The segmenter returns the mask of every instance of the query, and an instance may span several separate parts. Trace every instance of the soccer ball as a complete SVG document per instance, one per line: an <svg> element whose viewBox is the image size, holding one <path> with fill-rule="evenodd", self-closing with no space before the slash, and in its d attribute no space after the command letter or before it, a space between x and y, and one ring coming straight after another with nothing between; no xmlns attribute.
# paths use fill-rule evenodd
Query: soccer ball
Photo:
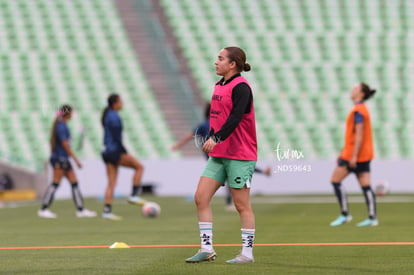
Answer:
<svg viewBox="0 0 414 275"><path fill-rule="evenodd" d="M148 218L154 218L160 215L161 209L159 205L157 203L153 202L147 202L143 205L142 210L142 215Z"/></svg>
<svg viewBox="0 0 414 275"><path fill-rule="evenodd" d="M384 180L379 182L375 185L375 192L377 196L383 196L388 193L389 193L389 185L387 181Z"/></svg>

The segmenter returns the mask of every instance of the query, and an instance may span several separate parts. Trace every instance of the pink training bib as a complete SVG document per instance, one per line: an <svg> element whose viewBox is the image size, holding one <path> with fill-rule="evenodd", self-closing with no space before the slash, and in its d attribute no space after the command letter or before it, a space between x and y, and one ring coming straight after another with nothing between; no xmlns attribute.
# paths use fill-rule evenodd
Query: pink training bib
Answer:
<svg viewBox="0 0 414 275"><path fill-rule="evenodd" d="M234 131L227 139L217 144L208 156L240 160L246 160L257 161L257 143L255 117L254 105L252 100L250 112L243 115L242 119ZM232 98L233 88L241 83L245 83L250 86L246 79L241 76L238 76L228 83L224 85L216 84L211 102L210 119L210 130L214 128L214 132L218 132L227 120L233 107Z"/></svg>

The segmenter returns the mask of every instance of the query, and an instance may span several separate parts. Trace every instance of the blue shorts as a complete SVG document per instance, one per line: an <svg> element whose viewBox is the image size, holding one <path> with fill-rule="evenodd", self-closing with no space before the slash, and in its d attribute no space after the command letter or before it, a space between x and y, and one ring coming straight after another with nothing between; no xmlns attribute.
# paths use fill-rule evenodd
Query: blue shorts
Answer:
<svg viewBox="0 0 414 275"><path fill-rule="evenodd" d="M118 166L122 155L127 153L128 152L124 149L120 151L108 152L103 152L102 154L102 158L104 162L104 163L109 164L107 163L114 165L114 166Z"/></svg>
<svg viewBox="0 0 414 275"><path fill-rule="evenodd" d="M70 161L69 162L69 158L65 157L57 157L53 156L51 157L50 158L50 163L54 169L61 169L65 171L71 171L73 168Z"/></svg>
<svg viewBox="0 0 414 275"><path fill-rule="evenodd" d="M338 162L338 166L342 167L345 166L349 172L357 174L366 172L370 172L370 161L364 162L357 162L355 169L349 166L349 161L343 160L345 159L340 158Z"/></svg>

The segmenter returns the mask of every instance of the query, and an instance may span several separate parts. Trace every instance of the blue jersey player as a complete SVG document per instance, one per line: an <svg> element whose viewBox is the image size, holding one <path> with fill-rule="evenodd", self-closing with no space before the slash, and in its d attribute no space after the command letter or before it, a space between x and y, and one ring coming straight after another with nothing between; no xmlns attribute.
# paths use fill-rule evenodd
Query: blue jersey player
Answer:
<svg viewBox="0 0 414 275"><path fill-rule="evenodd" d="M97 213L84 208L83 203L83 199L78 184L77 178L69 159L72 158L80 169L81 168L81 164L71 149L70 144L71 135L66 122L72 118L72 107L68 105L62 105L59 110L56 118L53 124L52 128L50 141L51 145L51 155L50 160L53 170L53 181L47 189L43 199L41 208L38 212L38 216L42 218L57 218L57 215L49 209L54 197L54 195L59 185L62 178L66 177L71 184L72 190L72 195L77 209L76 216L80 218L87 217L95 217Z"/></svg>
<svg viewBox="0 0 414 275"><path fill-rule="evenodd" d="M107 100L107 107L104 109L101 122L104 129L104 147L102 153L102 157L105 164L108 178L108 184L105 193L105 202L102 217L109 220L118 220L122 219L121 217L112 213L112 202L119 166L122 166L134 169L135 171L132 182L132 193L128 200L128 203L138 205L142 205L146 202L139 195L141 191L141 180L144 167L137 159L128 153L123 143L122 135L123 131L122 121L118 112L122 109L123 105L121 97L116 94L111 94Z"/></svg>

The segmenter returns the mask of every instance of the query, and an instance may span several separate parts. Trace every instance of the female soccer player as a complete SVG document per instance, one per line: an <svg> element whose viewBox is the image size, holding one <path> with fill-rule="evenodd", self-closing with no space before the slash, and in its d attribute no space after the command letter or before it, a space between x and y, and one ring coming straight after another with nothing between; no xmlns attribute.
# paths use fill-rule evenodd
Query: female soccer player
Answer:
<svg viewBox="0 0 414 275"><path fill-rule="evenodd" d="M118 173L118 167L122 166L131 168L135 170L132 183L132 193L128 200L128 203L138 205L142 205L146 202L142 198L138 196L141 190L141 180L144 168L142 164L138 160L128 153L123 144L122 137L123 127L121 119L118 113L123 108L123 103L121 97L116 94L112 94L107 98L108 106L104 109L102 117L102 123L104 130L104 149L102 153L102 157L105 164L108 178L108 184L105 193L105 203L102 217L105 219L114 220L119 220L123 218L112 213L112 201Z"/></svg>
<svg viewBox="0 0 414 275"><path fill-rule="evenodd" d="M42 208L38 211L38 216L44 218L57 218L57 215L49 210L50 204L51 206L56 191L62 178L65 176L71 184L72 190L72 195L77 209L76 216L80 218L87 217L96 217L96 212L85 209L83 203L83 199L78 184L77 178L69 160L69 156L73 159L78 167L81 169L82 165L72 151L70 145L70 132L66 122L72 118L72 107L68 105L62 105L59 110L52 127L51 136L50 140L52 153L50 158L50 162L53 168L53 181L46 191L43 200Z"/></svg>
<svg viewBox="0 0 414 275"><path fill-rule="evenodd" d="M254 261L252 252L255 233L255 221L250 202L250 189L252 177L257 159L257 145L253 96L251 89L246 79L241 76L241 71L250 71L250 66L246 61L246 56L243 50L237 47L227 47L220 51L215 62L216 74L223 77L216 83L211 102L210 119L210 137L203 146L203 151L210 155L205 169L200 178L195 195L200 232L201 248L195 255L185 260L190 263L205 261L212 261L217 257L213 248L212 235L213 217L210 202L218 188L228 181L236 208L239 213L242 227L241 231L243 247L241 253L233 259L227 261L227 263L250 263Z"/></svg>
<svg viewBox="0 0 414 275"><path fill-rule="evenodd" d="M333 173L331 181L341 209L341 215L329 225L334 226L339 226L351 221L352 217L349 213L347 198L346 194L341 185L342 180L351 173L355 173L364 194L369 214L369 218L357 224L358 227L375 226L379 225L376 215L376 200L375 195L370 185L370 162L373 158L374 154L373 141L373 137L369 112L364 102L370 98L375 94L376 90L371 89L367 84L359 83L353 89L351 93L351 98L354 102L354 106L348 116L346 122L345 142L344 147L338 159L338 163Z"/></svg>

